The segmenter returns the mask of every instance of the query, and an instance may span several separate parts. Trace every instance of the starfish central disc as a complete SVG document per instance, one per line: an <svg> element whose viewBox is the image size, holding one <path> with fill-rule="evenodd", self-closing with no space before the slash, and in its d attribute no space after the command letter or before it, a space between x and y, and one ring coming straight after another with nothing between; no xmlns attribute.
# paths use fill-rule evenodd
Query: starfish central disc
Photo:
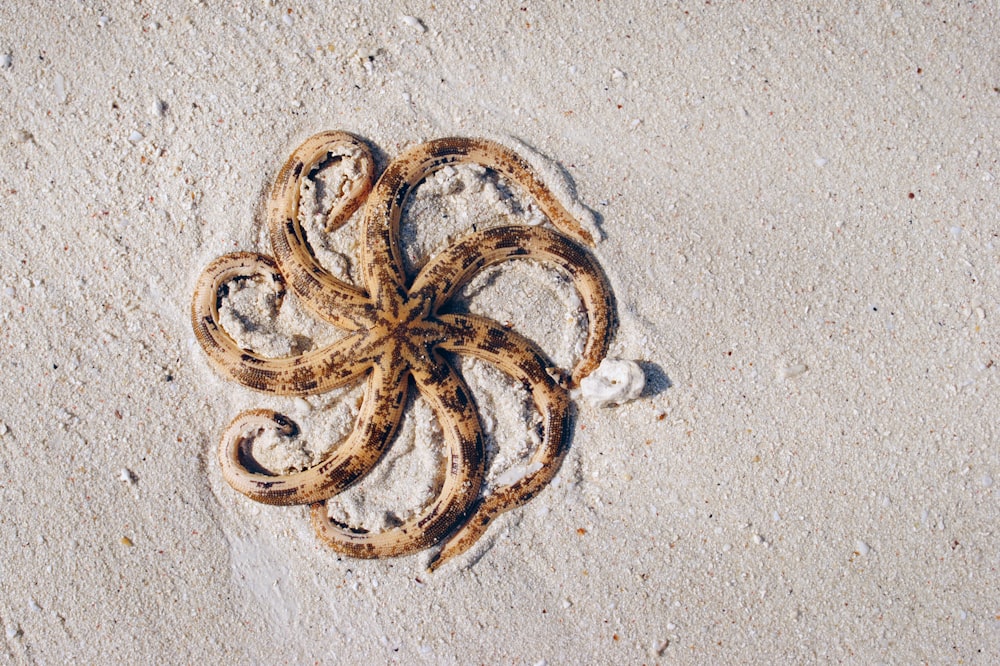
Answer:
<svg viewBox="0 0 1000 666"><path fill-rule="evenodd" d="M378 311L378 317L370 332L376 349L381 348L398 359L403 358L412 365L419 358L427 360L429 349L439 343L444 335L443 327L430 316L431 301L427 298L422 296L395 300L388 306Z"/></svg>

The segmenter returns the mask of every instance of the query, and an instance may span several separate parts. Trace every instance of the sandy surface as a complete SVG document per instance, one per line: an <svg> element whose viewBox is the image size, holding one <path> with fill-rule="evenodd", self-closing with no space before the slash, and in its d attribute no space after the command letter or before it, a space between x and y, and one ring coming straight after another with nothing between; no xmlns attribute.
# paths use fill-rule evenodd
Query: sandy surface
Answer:
<svg viewBox="0 0 1000 666"><path fill-rule="evenodd" d="M756 4L617 2L545 3L413 2L382 10L366 3L256 2L215 11L202 2L6 2L0 9L0 611L3 662L472 663L996 663L1000 658L1000 586L998 409L1000 18L993 3L814 3L785 11ZM620 320L611 355L642 362L649 386L639 401L601 410L578 400L572 449L556 482L527 506L500 519L477 549L431 576L423 571L428 553L387 562L341 559L315 541L305 509L260 507L232 491L220 475L214 452L221 430L241 408L285 405L318 442L349 422L338 398L289 403L243 390L217 377L193 338L188 315L195 279L212 258L237 249L268 251L262 232L264 194L289 150L315 131L350 129L377 146L381 165L415 142L452 134L517 138L565 171L580 203L594 210L605 238L595 250L617 293ZM511 322L568 365L578 332L564 283L524 265L492 277L468 305ZM515 456L531 426L523 395L482 369L466 368L497 446ZM403 435L413 478L434 466L435 423L418 401ZM473 203L447 200L446 185L438 203L415 211L415 261L449 241L436 227L442 205L466 214ZM382 499L410 501L422 492L403 475ZM343 228L348 254L358 225Z"/></svg>

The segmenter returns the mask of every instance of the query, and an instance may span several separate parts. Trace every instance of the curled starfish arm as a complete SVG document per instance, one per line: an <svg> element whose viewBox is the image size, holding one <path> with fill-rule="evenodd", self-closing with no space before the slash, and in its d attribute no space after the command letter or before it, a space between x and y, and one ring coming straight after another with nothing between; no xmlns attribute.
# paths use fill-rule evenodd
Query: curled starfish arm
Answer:
<svg viewBox="0 0 1000 666"><path fill-rule="evenodd" d="M440 346L444 349L461 354L466 354L493 364L510 377L530 389L534 405L542 417L542 441L531 457L524 476L512 484L497 488L479 502L472 513L432 559L428 568L433 570L467 550L485 533L491 521L499 515L526 503L545 487L559 470L568 445L567 413L569 402L567 391L558 385L548 373L544 353L533 342L487 318L470 315L440 315L441 322L446 326L447 338Z"/></svg>
<svg viewBox="0 0 1000 666"><path fill-rule="evenodd" d="M282 167L271 190L267 205L268 229L275 258L290 287L311 311L332 324L348 330L362 329L370 318L372 305L362 290L334 276L320 265L301 225L299 215L302 182L314 168L329 158L353 160L358 172L351 178L346 177L341 184L342 195L328 213L326 231L330 232L344 224L365 201L372 186L374 162L369 149L361 140L346 132L330 131L313 135L296 149Z"/></svg>
<svg viewBox="0 0 1000 666"><path fill-rule="evenodd" d="M390 164L375 185L365 216L365 240L362 250L365 286L374 296L379 290L406 283L399 247L399 223L405 201L412 191L432 173L450 164L473 163L494 170L524 188L554 226L568 236L590 246L594 245L593 238L566 209L546 186L527 160L501 144L483 139L457 137L434 140L410 148Z"/></svg>
<svg viewBox="0 0 1000 666"><path fill-rule="evenodd" d="M460 138L452 139L448 138L430 142L434 152L456 156L466 161L470 161L494 170L521 186L528 192L551 223L563 233L589 246L594 247L593 235L586 231L544 183L529 162L517 153L503 145L489 140Z"/></svg>
<svg viewBox="0 0 1000 666"><path fill-rule="evenodd" d="M353 557L367 558L392 557L411 554L439 542L467 512L479 495L483 477L480 462L483 456L483 442L476 410L471 393L458 373L436 352L430 351L427 364L412 369L417 388L435 413L444 435L446 453L442 486L437 497L429 504L399 525L379 532L370 532L345 525L330 518L325 502L314 504L311 513L312 522L319 538L335 550Z"/></svg>
<svg viewBox="0 0 1000 666"><path fill-rule="evenodd" d="M372 364L359 359L359 349L363 340L357 332L326 347L295 356L271 358L240 347L220 323L219 306L220 294L225 291L228 282L239 279L260 278L277 288L276 300L279 308L284 295L284 282L271 257L249 252L241 252L222 256L209 264L199 278L192 304L192 319L195 335L214 367L223 375L249 388L276 395L307 396L349 384L359 378Z"/></svg>
<svg viewBox="0 0 1000 666"><path fill-rule="evenodd" d="M321 462L307 469L287 474L275 474L265 469L252 455L253 440L267 428L276 428L281 435L294 435L298 428L288 417L270 410L259 409L243 412L234 419L222 436L219 454L223 477L235 490L259 502L275 505L309 504L322 501L342 491L360 479L374 467L393 437L405 404L407 382L405 376L386 377L376 366L369 376L361 409L353 432Z"/></svg>
<svg viewBox="0 0 1000 666"><path fill-rule="evenodd" d="M449 247L431 259L415 279L410 293L421 293L430 298L432 311L437 311L466 283L480 270L510 259L523 258L551 262L571 277L588 317L588 336L582 355L572 373L572 380L574 385L594 370L607 353L614 322L614 303L611 289L604 273L589 251L559 233L549 229L519 225L495 227L476 232Z"/></svg>

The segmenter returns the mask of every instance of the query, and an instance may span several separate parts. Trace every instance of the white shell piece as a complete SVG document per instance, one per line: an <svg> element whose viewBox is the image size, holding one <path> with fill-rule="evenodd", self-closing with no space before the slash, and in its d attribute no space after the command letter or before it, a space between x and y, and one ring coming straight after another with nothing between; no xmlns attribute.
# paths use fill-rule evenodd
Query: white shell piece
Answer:
<svg viewBox="0 0 1000 666"><path fill-rule="evenodd" d="M639 397L645 385L645 377L641 368L635 361L605 358L593 373L581 380L580 386L583 397L592 404L598 407L613 405L620 405Z"/></svg>

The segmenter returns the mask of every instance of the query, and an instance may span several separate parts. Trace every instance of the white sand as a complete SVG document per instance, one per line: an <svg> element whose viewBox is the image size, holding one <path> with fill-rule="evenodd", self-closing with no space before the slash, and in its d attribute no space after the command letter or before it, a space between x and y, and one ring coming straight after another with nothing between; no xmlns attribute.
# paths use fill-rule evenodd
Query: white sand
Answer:
<svg viewBox="0 0 1000 666"><path fill-rule="evenodd" d="M0 662L27 663L548 663L987 663L1000 661L1000 531L998 421L1000 30L996 3L824 3L783 10L740 3L551 3L415 2L384 10L365 3L252 2L244 9L177 0L102 4L7 2L0 6L0 530ZM262 250L262 197L287 153L304 137L329 127L354 131L378 147L382 164L410 144L450 134L515 137L563 167L582 203L598 212L604 239L595 251L616 289L621 319L611 354L644 362L648 390L637 402L600 410L578 400L571 452L556 482L530 504L500 519L473 553L429 576L422 570L428 554L390 561L340 559L315 541L304 509L262 507L238 495L221 479L214 452L221 430L242 407L288 404L232 386L210 370L187 320L194 281L210 259L236 249ZM575 326L540 313L564 288L545 274L504 270L474 307L511 320L557 358L572 354ZM520 393L470 368L486 422L513 469L531 427ZM351 418L328 397L288 406L316 443ZM435 428L416 406L402 447L431 446ZM449 239L428 213L418 219L429 252ZM404 481L399 497L418 497L421 489Z"/></svg>

